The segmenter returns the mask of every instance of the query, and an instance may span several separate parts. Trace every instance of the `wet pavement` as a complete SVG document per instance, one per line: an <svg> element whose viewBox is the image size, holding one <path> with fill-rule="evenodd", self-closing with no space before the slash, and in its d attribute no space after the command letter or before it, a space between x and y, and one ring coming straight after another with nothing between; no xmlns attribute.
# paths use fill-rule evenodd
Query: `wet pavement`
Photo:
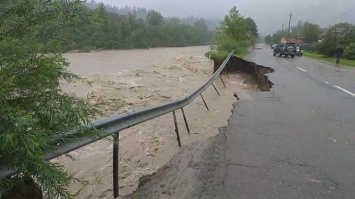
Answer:
<svg viewBox="0 0 355 199"><path fill-rule="evenodd" d="M251 94L252 100L244 100L236 102L233 114L229 121L229 125L220 135L214 146L218 159L213 173L209 177L212 181L207 185L212 190L213 198L355 198L355 96L350 95L354 91L355 79L354 70L343 68L337 68L333 65L321 63L304 57L300 58L286 58L272 57L270 50L266 48L257 52L251 57L252 61L274 68L275 72L269 75L269 79L275 84L270 92L256 93Z"/></svg>
<svg viewBox="0 0 355 199"><path fill-rule="evenodd" d="M259 198L275 199L296 198L348 199L355 198L355 69L322 62L304 57L288 58L272 57L272 51L266 46L260 45L263 49L257 50L251 55L250 60L262 65L275 69L274 73L268 74L269 80L274 83L273 87L270 92L255 92L234 103L233 113L228 126L220 129L220 134L206 143L197 143L193 146L187 146L182 149L180 154L174 158L169 169L159 174L134 194L132 198L212 198L225 199L236 198L240 199Z"/></svg>

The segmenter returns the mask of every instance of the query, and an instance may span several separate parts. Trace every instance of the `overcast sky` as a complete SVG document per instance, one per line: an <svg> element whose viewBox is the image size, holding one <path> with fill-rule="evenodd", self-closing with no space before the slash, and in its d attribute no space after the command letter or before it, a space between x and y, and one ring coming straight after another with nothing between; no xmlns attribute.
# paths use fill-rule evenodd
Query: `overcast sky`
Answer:
<svg viewBox="0 0 355 199"><path fill-rule="evenodd" d="M299 20L308 21L319 24L322 26L327 26L345 20L351 23L355 23L355 0L176 0L172 1L168 0L96 0L96 2L103 2L103 3L120 7L129 6L143 7L158 11L165 16L178 16L182 17L191 16L209 18L217 18L221 19L224 15L228 14L229 9L236 6L242 15L253 18L256 22L259 30L262 34L268 34L277 29L281 29L283 22L287 27L289 18L289 14L293 11L292 25L296 25Z"/></svg>

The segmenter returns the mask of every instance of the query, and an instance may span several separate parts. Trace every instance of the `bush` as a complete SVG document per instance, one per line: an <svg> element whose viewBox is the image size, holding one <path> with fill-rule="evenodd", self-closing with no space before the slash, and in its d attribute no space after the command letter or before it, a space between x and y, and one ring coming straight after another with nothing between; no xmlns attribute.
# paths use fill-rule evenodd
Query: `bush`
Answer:
<svg viewBox="0 0 355 199"><path fill-rule="evenodd" d="M315 46L317 53L324 55L328 57L330 57L334 56L334 53L336 48L335 47L335 43L330 39L326 39L321 42L316 44Z"/></svg>
<svg viewBox="0 0 355 199"><path fill-rule="evenodd" d="M75 129L84 134L89 132L97 134L86 127L99 112L96 108L90 105L87 100L64 93L59 85L63 82L74 82L80 80L78 76L69 72L66 68L69 64L58 51L64 38L60 32L77 24L80 19L81 1L77 0L70 1L26 0L17 0L7 4L2 4L0 8L1 21L0 32L0 94L0 164L2 169L14 170L18 173L10 178L0 177L0 198L10 199L23 198L42 198L42 191L46 198L72 198L66 187L74 180L69 173L65 171L61 165L46 160L44 156L45 150L55 150L59 143L67 141L63 139L57 140L66 132ZM44 48L48 54L39 54Z"/></svg>
<svg viewBox="0 0 355 199"><path fill-rule="evenodd" d="M351 43L345 47L344 53L344 57L346 58L355 60L355 42L353 42Z"/></svg>

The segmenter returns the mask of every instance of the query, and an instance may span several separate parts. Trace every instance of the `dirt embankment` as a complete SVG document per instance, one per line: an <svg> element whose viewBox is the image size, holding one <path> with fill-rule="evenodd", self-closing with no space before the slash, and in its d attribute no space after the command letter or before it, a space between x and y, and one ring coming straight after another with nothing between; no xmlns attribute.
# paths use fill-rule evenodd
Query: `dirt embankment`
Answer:
<svg viewBox="0 0 355 199"><path fill-rule="evenodd" d="M272 82L268 80L268 77L264 74L275 72L272 68L259 65L253 62L248 61L244 59L240 58L236 56L232 56L229 62L227 63L225 71L228 72L232 72L243 73L249 75L255 81L249 83L254 83L256 84L258 89L262 91L269 91L273 84ZM218 69L222 62L222 61L214 59L214 72Z"/></svg>

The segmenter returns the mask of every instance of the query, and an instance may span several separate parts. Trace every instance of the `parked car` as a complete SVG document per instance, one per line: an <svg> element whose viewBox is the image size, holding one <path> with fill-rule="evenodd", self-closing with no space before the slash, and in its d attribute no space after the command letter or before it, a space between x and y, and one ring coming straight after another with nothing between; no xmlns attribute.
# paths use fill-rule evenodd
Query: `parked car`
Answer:
<svg viewBox="0 0 355 199"><path fill-rule="evenodd" d="M277 47L273 49L273 56L279 55L277 56L281 57L282 55L286 56L284 57L291 56L293 59L296 54L296 44L291 42L286 43L282 44Z"/></svg>
<svg viewBox="0 0 355 199"><path fill-rule="evenodd" d="M303 56L303 51L300 45L296 45L296 55L299 56Z"/></svg>
<svg viewBox="0 0 355 199"><path fill-rule="evenodd" d="M278 44L274 44L270 45L271 49L277 48L278 46Z"/></svg>

